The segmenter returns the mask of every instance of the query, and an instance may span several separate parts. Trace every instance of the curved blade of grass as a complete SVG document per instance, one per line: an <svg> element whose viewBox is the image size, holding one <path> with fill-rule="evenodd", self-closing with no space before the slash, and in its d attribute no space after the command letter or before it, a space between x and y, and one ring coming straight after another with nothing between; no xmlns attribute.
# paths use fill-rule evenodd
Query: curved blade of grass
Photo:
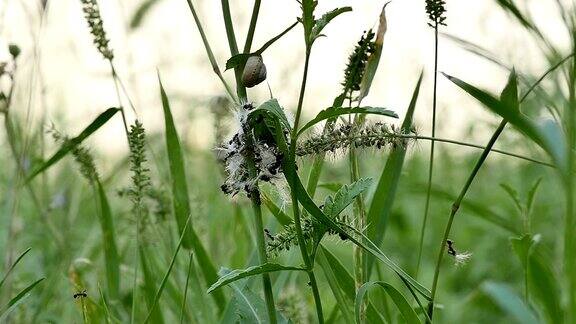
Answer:
<svg viewBox="0 0 576 324"><path fill-rule="evenodd" d="M513 71L507 86L502 95L502 99L499 100L487 92L482 90L455 77L443 73L447 78L487 107L491 111L499 115L523 133L548 153L562 170L565 170L565 163L559 152L563 150L555 149L555 146L551 144L549 138L538 128L534 122L529 119L518 110L518 100L517 95L512 97L510 91L516 91L517 85L515 79L515 72ZM505 97L511 97L508 99Z"/></svg>
<svg viewBox="0 0 576 324"><path fill-rule="evenodd" d="M154 285L155 279L153 273L147 260L145 251L143 246L140 246L139 252L140 254L140 261L144 278L144 295L149 309L152 309L153 303L154 305L155 293ZM151 312L151 319L153 323L157 323L161 324L165 322L164 321L162 312L160 308L154 308Z"/></svg>
<svg viewBox="0 0 576 324"><path fill-rule="evenodd" d="M0 323L4 323L7 316L18 306L23 302L28 295L29 292L33 289L41 282L46 278L41 278L31 284L23 289L14 297L9 301L7 305L5 310L0 314Z"/></svg>
<svg viewBox="0 0 576 324"><path fill-rule="evenodd" d="M267 263L265 264L251 267L244 269L238 270L234 270L229 272L223 276L207 290L207 293L210 293L219 288L241 279L244 278L261 274L279 271L306 271L306 269L297 267L287 266L271 263Z"/></svg>
<svg viewBox="0 0 576 324"><path fill-rule="evenodd" d="M401 145L394 148L390 154L381 175L370 205L367 216L367 224L370 224L367 230L367 235L369 239L373 241L376 246L380 246L384 237L387 226L388 220L395 198L406 153L406 147ZM409 132L413 122L413 117L423 76L423 72L421 72L410 102L408 109L401 127L402 132ZM374 257L367 255L366 261L368 277L370 276L372 267L374 262Z"/></svg>
<svg viewBox="0 0 576 324"><path fill-rule="evenodd" d="M391 260L376 246L366 237L362 235L362 239L356 239L343 229L330 218L324 214L308 195L295 170L295 163L286 161L283 165L287 181L292 191L296 192L298 199L304 208L315 218L330 229L349 238L351 242L359 246L376 257L377 259L381 261L403 278L417 291L426 298L430 300L430 291L410 276L400 267Z"/></svg>
<svg viewBox="0 0 576 324"><path fill-rule="evenodd" d="M158 304L160 298L162 294L174 265L178 254L180 249L183 245L184 239L184 230L181 235L177 246L175 250L168 268L165 274L155 295L152 305L146 318L144 323L147 323L150 319L155 308ZM185 231L190 223L191 216L190 214L184 226Z"/></svg>
<svg viewBox="0 0 576 324"><path fill-rule="evenodd" d="M73 149L81 143L88 137L96 131L112 118L120 109L118 108L109 108L98 116L95 120L91 123L77 136L65 142L57 152L45 162L33 170L30 174L26 179L25 183L31 181L34 177L43 172L61 159Z"/></svg>
<svg viewBox="0 0 576 324"><path fill-rule="evenodd" d="M320 122L324 120L330 119L339 116L343 115L360 114L372 114L385 116L387 117L398 118L398 115L394 112L390 110L384 108L378 107L368 107L355 107L351 108L335 107L331 107L326 109L319 112L317 116L306 124L299 130L297 135L299 136L306 130Z"/></svg>
<svg viewBox="0 0 576 324"><path fill-rule="evenodd" d="M189 220L191 213L186 177L183 154L178 135L171 112L169 101L161 81L159 73L158 76L165 122L165 130L167 151L170 168L170 174L172 183L173 205L174 212L180 233L183 239L183 246L188 249L191 248L194 250L199 262L205 280L208 286L217 281L218 278L216 270L206 250L193 228L192 224L186 226ZM224 310L226 302L223 293L218 292L213 295L220 312ZM184 228L188 228L185 232Z"/></svg>
<svg viewBox="0 0 576 324"><path fill-rule="evenodd" d="M290 224L292 223L292 219L279 207L270 198L266 193L262 192L261 193L261 198L262 202L272 214L278 221L281 225L285 226Z"/></svg>
<svg viewBox="0 0 576 324"><path fill-rule="evenodd" d="M518 323L525 324L537 324L539 322L536 316L532 311L511 288L504 284L492 282L485 282L481 288L496 304L500 308L507 314L513 317Z"/></svg>
<svg viewBox="0 0 576 324"><path fill-rule="evenodd" d="M422 323L414 310L405 298L399 291L389 284L385 282L379 281L369 282L362 285L359 289L356 297L355 302L356 323L361 324L360 315L360 311L363 300L369 289L375 286L381 287L386 293L394 303L397 307L404 320L404 323L411 324L417 324Z"/></svg>
<svg viewBox="0 0 576 324"><path fill-rule="evenodd" d="M331 289L343 314L348 321L352 323L354 322L354 316L348 307L351 307L355 297L355 282L352 276L341 263L329 250L322 246L318 253L318 256L316 260L322 268L329 283ZM366 310L366 318L369 323L385 323L382 317L370 301ZM344 315L345 311L348 315Z"/></svg>
<svg viewBox="0 0 576 324"><path fill-rule="evenodd" d="M2 287L5 281L9 275L13 270L16 266L31 249L32 248L29 248L19 255L19 256L12 264L7 271L0 282L0 288Z"/></svg>
<svg viewBox="0 0 576 324"><path fill-rule="evenodd" d="M147 15L156 4L160 2L159 0L146 0L141 4L139 5L132 17L129 24L130 28L131 29L135 29L139 27L140 26Z"/></svg>
<svg viewBox="0 0 576 324"><path fill-rule="evenodd" d="M99 211L99 220L102 232L102 241L104 252L106 270L107 284L108 291L112 299L119 299L120 279L120 264L115 235L115 230L110 206L103 186L100 181L96 182L100 204Z"/></svg>

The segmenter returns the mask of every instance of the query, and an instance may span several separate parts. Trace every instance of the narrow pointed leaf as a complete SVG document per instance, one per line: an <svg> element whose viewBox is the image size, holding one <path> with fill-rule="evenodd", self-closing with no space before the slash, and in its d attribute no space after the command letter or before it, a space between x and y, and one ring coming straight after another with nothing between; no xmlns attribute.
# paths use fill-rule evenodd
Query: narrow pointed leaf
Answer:
<svg viewBox="0 0 576 324"><path fill-rule="evenodd" d="M367 224L369 224L367 231L368 238L373 241L376 246L380 246L383 240L395 198L403 166L406 153L406 147L402 146L395 146L390 154L381 175L370 205L367 216ZM423 75L421 72L405 117L401 127L402 132L409 132L413 123L413 117L416 106ZM367 264L368 274L370 274L374 261L374 257L367 255Z"/></svg>
<svg viewBox="0 0 576 324"><path fill-rule="evenodd" d="M99 221L102 232L102 241L104 252L108 293L112 299L119 299L120 279L120 262L115 235L115 229L110 205L103 186L100 181L96 182L98 193L99 205Z"/></svg>
<svg viewBox="0 0 576 324"><path fill-rule="evenodd" d="M482 289L494 302L503 312L509 315L516 320L517 323L526 324L537 324L539 322L536 316L532 311L510 287L504 284L491 282L487 282L482 285Z"/></svg>
<svg viewBox="0 0 576 324"><path fill-rule="evenodd" d="M236 281L244 278L261 274L279 271L305 271L305 269L297 267L289 266L285 266L277 264L271 263L267 263L265 264L251 267L244 269L238 270L234 270L229 272L223 276L215 283L209 288L207 292L210 293L219 288L226 285Z"/></svg>
<svg viewBox="0 0 576 324"><path fill-rule="evenodd" d="M396 306L405 323L410 324L420 324L421 322L413 308L403 295L396 289L388 283L380 281L370 282L366 283L359 288L355 302L356 324L361 324L360 311L363 300L369 289L375 286L382 288Z"/></svg>
<svg viewBox="0 0 576 324"><path fill-rule="evenodd" d="M298 132L298 136L302 134L306 130L322 121L337 117L337 116L355 114L370 114L386 116L387 117L398 118L398 115L394 112L390 110L384 108L378 107L370 107L365 107L346 108L338 107L331 107L326 109L319 112L317 116L302 127Z"/></svg>
<svg viewBox="0 0 576 324"><path fill-rule="evenodd" d="M67 141L61 146L59 150L46 161L32 171L25 181L27 182L31 181L34 177L43 172L60 160L76 147L110 120L120 109L118 108L109 108L101 114L90 124L77 136Z"/></svg>

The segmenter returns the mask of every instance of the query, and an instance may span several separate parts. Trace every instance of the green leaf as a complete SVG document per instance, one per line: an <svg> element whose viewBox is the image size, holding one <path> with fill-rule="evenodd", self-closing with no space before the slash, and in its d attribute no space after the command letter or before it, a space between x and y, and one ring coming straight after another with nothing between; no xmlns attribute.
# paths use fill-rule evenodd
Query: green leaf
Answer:
<svg viewBox="0 0 576 324"><path fill-rule="evenodd" d="M24 257L29 251L30 253L31 248L29 248L19 255L19 256L12 264L8 269L0 282L0 288L2 287L5 281L10 274L16 266Z"/></svg>
<svg viewBox="0 0 576 324"><path fill-rule="evenodd" d="M100 181L96 181L100 206L99 207L99 221L102 232L102 243L104 251L105 262L108 292L112 299L118 299L120 296L120 262L115 235L115 229L111 209L104 188Z"/></svg>
<svg viewBox="0 0 576 324"><path fill-rule="evenodd" d="M321 36L322 31L330 22L332 20L341 14L347 12L352 11L352 7L344 7L340 8L337 8L322 15L322 17L314 22L314 26L311 30L310 35L310 39L309 43L313 43L315 39Z"/></svg>
<svg viewBox="0 0 576 324"><path fill-rule="evenodd" d="M295 192L299 201L306 210L323 225L339 234L342 234L352 242L373 255L394 271L401 277L405 279L411 286L423 296L429 300L430 296L429 290L407 274L402 268L397 265L391 260L376 246L366 237L362 233L356 232L361 238L357 239L344 230L330 218L324 214L308 195L297 174L295 168L295 162L285 159L283 167L287 181L292 191Z"/></svg>
<svg viewBox="0 0 576 324"><path fill-rule="evenodd" d="M109 108L98 116L95 120L91 123L77 136L65 142L57 152L45 162L33 170L27 178L26 181L27 182L31 181L34 177L43 172L61 159L73 149L83 142L87 138L110 120L120 109L118 108Z"/></svg>
<svg viewBox="0 0 576 324"><path fill-rule="evenodd" d="M500 283L490 282L485 282L481 288L484 293L494 301L496 305L506 313L516 320L517 323L522 324L537 324L539 322L536 316L532 311L512 289L508 285Z"/></svg>
<svg viewBox="0 0 576 324"><path fill-rule="evenodd" d="M530 256L532 247L539 241L539 235L533 236L529 234L526 234L519 238L511 238L510 241L513 249L516 254L519 258L525 271L527 271L529 256Z"/></svg>
<svg viewBox="0 0 576 324"><path fill-rule="evenodd" d="M154 304L155 294L156 293L154 285L155 283L155 278L148 262L144 247L140 246L139 250L140 256L140 263L141 263L144 281L143 289L144 291L144 296L149 309L153 309L152 308ZM151 319L153 323L157 323L161 324L164 323L162 312L160 308L156 307L151 312Z"/></svg>
<svg viewBox="0 0 576 324"><path fill-rule="evenodd" d="M351 184L341 187L330 201L324 204L323 211L328 217L335 218L362 193L369 188L372 183L372 178L364 178L366 179L361 179Z"/></svg>
<svg viewBox="0 0 576 324"><path fill-rule="evenodd" d="M356 114L370 114L381 115L394 118L398 118L398 115L394 112L390 110L384 108L378 107L370 107L365 107L344 108L340 107L331 107L324 110L318 113L316 117L302 127L298 132L297 136L299 136L306 130L320 122L324 120L330 119L339 116L343 115Z"/></svg>
<svg viewBox="0 0 576 324"><path fill-rule="evenodd" d="M301 0L302 13L302 17L301 21L303 25L304 29L304 33L305 39L307 46L310 46L311 42L311 31L314 26L315 22L314 11L317 4L317 0Z"/></svg>
<svg viewBox="0 0 576 324"><path fill-rule="evenodd" d="M261 199L263 203L278 221L281 225L285 226L288 225L292 223L292 219L275 204L265 192L261 192Z"/></svg>
<svg viewBox="0 0 576 324"><path fill-rule="evenodd" d="M483 104L489 109L503 118L532 140L548 153L562 171L566 170L566 163L564 158L562 158L561 152L565 152L562 148L558 149L553 140L543 133L534 122L520 112L518 108L517 89L516 74L513 70L509 78L508 83L502 93L501 100L488 93L457 78L444 74L447 78Z"/></svg>
<svg viewBox="0 0 576 324"><path fill-rule="evenodd" d="M363 299L366 294L370 288L377 286L383 289L397 307L403 319L403 323L412 324L417 324L421 323L416 313L409 303L405 298L399 291L389 284L385 282L379 281L369 282L362 285L358 290L355 302L356 323L362 323L360 317L360 311Z"/></svg>
<svg viewBox="0 0 576 324"><path fill-rule="evenodd" d="M329 250L322 246L318 253L316 260L322 268L331 289L337 301L338 306L345 315L344 315L348 322L352 323L354 321L352 313L350 309L354 300L356 292L354 279L342 264ZM370 302L366 310L366 318L369 323L385 323L382 317Z"/></svg>
<svg viewBox="0 0 576 324"><path fill-rule="evenodd" d="M378 67L382 52L384 40L384 36L387 30L387 21L385 12L386 6L391 2L387 2L383 7L380 16L379 21L379 25L378 30L376 34L376 39L374 43L375 51L371 53L368 59L363 77L361 81L360 88L360 92L357 99L359 103L368 95L371 85L376 73Z"/></svg>
<svg viewBox="0 0 576 324"><path fill-rule="evenodd" d="M395 198L406 153L406 147L402 146L397 146L392 149L381 175L370 205L367 216L367 224L369 224L367 231L368 238L373 241L376 246L380 246L383 240ZM422 80L423 76L423 72L421 72L413 93L407 112L401 127L402 132L409 132L412 126L414 113L416 106ZM374 260L373 256L366 255L368 274L370 274Z"/></svg>
<svg viewBox="0 0 576 324"><path fill-rule="evenodd" d="M244 278L261 274L279 271L305 271L305 269L296 267L279 265L280 264L267 263L262 265L254 266L244 269L234 270L229 272L223 276L206 291L209 293L228 284Z"/></svg>
<svg viewBox="0 0 576 324"><path fill-rule="evenodd" d="M6 318L15 308L23 302L28 295L29 292L33 289L41 282L46 278L41 278L26 287L22 290L14 297L10 300L5 308L0 314L0 323L4 323Z"/></svg>
<svg viewBox="0 0 576 324"><path fill-rule="evenodd" d="M173 119L168 99L159 76L158 76L165 122L165 130L167 150L172 185L173 203L173 207L180 234L183 236L183 245L186 249L192 247L197 257L207 285L210 285L217 281L218 276L215 268L202 243L198 237L191 224L185 233L184 230L191 214L183 155L177 131ZM224 310L226 302L222 292L218 292L213 295L220 312Z"/></svg>
<svg viewBox="0 0 576 324"><path fill-rule="evenodd" d="M253 54L240 53L233 56L229 59L227 60L226 65L226 70L233 69L244 66L249 57L253 55Z"/></svg>
<svg viewBox="0 0 576 324"><path fill-rule="evenodd" d="M146 0L140 4L136 10L130 22L130 29L135 29L139 27L142 23L147 14L150 13L152 8L158 3L159 3L159 0Z"/></svg>
<svg viewBox="0 0 576 324"><path fill-rule="evenodd" d="M280 105L277 99L270 99L259 106L253 110L249 114L249 118L253 120L258 116L264 116L264 118L268 118L273 116L275 118L280 121L282 126L287 130L291 130L291 126L286 116L284 110Z"/></svg>
<svg viewBox="0 0 576 324"><path fill-rule="evenodd" d="M559 282L551 268L552 260L535 251L530 255L529 262L529 274L531 294L534 300L538 301L540 305L544 308L544 312L549 320L549 323L562 323L563 317L563 313L560 300L561 292Z"/></svg>
<svg viewBox="0 0 576 324"><path fill-rule="evenodd" d="M183 244L185 236L184 235L185 232L183 231L181 235L177 246L174 252L170 263L165 273L158 289L154 297L152 304L149 308L149 312L144 321L146 324L151 318L152 314L153 314L166 285L171 272L175 263L178 254ZM191 214L184 225L184 231L189 226L191 218Z"/></svg>

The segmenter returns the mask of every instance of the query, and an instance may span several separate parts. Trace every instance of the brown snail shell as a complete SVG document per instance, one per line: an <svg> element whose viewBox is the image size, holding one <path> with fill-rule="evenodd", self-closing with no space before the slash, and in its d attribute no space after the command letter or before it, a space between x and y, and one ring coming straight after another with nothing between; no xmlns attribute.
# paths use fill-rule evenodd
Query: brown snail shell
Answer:
<svg viewBox="0 0 576 324"><path fill-rule="evenodd" d="M249 88L253 87L262 82L266 79L267 73L266 67L263 62L262 57L258 55L254 55L249 57L246 62L243 73L242 78L242 82L245 87Z"/></svg>

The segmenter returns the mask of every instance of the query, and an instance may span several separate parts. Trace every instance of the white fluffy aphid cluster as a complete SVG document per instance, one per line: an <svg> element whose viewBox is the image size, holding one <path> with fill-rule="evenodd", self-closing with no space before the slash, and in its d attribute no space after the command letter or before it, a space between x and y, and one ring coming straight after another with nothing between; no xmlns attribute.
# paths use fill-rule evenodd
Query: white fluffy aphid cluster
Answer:
<svg viewBox="0 0 576 324"><path fill-rule="evenodd" d="M238 108L236 112L236 119L239 124L238 129L231 139L217 148L218 156L219 160L224 164L227 175L227 178L221 188L224 193L233 196L244 190L249 197L255 190L257 181L262 181L269 182L280 177L283 155L272 142L254 136L252 124L251 126L248 119L249 113L255 108L251 103L247 103Z"/></svg>

